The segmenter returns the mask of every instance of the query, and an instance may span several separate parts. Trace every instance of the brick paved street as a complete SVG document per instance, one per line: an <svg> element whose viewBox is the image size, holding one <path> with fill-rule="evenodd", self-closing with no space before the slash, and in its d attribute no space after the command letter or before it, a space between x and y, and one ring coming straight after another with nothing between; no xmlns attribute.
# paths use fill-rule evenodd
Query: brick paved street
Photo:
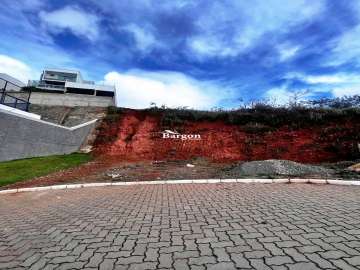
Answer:
<svg viewBox="0 0 360 270"><path fill-rule="evenodd" d="M22 193L0 196L0 269L214 269L304 269L360 269L360 187L295 184L228 184L152 185L94 188Z"/></svg>

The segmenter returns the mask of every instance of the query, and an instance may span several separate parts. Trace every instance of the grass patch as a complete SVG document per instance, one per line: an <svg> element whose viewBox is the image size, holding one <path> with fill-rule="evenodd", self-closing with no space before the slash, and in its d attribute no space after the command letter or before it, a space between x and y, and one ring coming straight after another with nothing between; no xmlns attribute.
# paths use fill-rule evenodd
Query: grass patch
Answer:
<svg viewBox="0 0 360 270"><path fill-rule="evenodd" d="M65 155L59 155L44 157L33 158L10 161L2 162L0 164L0 186L3 186L31 179L35 177L43 176L53 172L74 167L87 162L92 159L89 154L77 153Z"/></svg>

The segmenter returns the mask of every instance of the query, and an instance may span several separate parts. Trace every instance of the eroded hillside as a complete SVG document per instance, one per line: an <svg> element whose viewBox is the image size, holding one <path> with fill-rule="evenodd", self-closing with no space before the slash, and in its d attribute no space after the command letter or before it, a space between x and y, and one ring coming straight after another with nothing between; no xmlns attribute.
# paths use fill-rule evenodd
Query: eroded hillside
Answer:
<svg viewBox="0 0 360 270"><path fill-rule="evenodd" d="M156 108L144 110L133 110L127 109L111 110L101 125L94 149L95 155L119 161L168 160L184 160L201 157L220 162L247 161L252 160L279 159L291 160L306 163L334 162L359 158L360 128L360 112L356 109L339 110L311 109L271 109L267 108L242 110L229 112L204 112L200 111L161 109ZM163 138L163 130L168 130L182 134L197 134L201 135L201 140Z"/></svg>

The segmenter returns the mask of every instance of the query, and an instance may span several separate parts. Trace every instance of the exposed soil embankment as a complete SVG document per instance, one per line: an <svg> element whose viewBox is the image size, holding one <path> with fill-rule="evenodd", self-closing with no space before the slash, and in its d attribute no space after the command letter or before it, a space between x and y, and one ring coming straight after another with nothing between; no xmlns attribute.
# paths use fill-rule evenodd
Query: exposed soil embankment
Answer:
<svg viewBox="0 0 360 270"><path fill-rule="evenodd" d="M359 158L360 128L360 115L358 111L334 112L301 110L303 111L278 111L258 110L232 113L206 112L210 115L194 111L190 114L175 110L137 110L123 109L109 115L102 123L94 149L94 153L99 157L121 161L172 160L186 160L199 157L207 158L212 161L225 162L276 159L283 159L306 163L334 162ZM184 134L201 135L201 140L163 138L162 132L166 129Z"/></svg>

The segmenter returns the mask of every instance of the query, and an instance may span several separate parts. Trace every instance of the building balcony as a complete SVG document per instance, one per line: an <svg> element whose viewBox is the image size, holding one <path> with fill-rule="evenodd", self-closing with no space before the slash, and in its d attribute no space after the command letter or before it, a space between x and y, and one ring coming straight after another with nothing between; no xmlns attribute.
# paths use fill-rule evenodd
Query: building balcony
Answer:
<svg viewBox="0 0 360 270"><path fill-rule="evenodd" d="M35 80L31 80L28 82L28 86L33 87L39 88L40 89L56 91L65 91L65 87L66 86L62 85L49 84L42 81Z"/></svg>

